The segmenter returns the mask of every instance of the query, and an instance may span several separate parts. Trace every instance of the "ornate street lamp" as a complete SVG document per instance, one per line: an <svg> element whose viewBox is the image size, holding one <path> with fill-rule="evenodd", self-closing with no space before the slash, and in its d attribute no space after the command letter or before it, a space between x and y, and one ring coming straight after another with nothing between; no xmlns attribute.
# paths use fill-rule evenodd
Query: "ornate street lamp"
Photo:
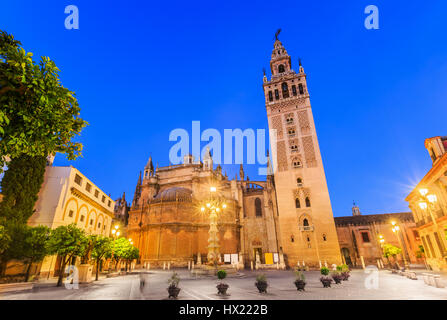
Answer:
<svg viewBox="0 0 447 320"><path fill-rule="evenodd" d="M397 234L398 240L400 245L403 250L404 254L402 254L403 261L404 263L405 269L409 268L409 257L405 241L403 238L401 231L401 229L398 224L394 221L391 222L392 226L392 231Z"/></svg>
<svg viewBox="0 0 447 320"><path fill-rule="evenodd" d="M218 189L214 186L210 186L210 197L208 201L199 209L203 213L207 213L209 216L209 220L210 228L209 226L208 250L207 259L208 263L212 263L216 269L219 261L220 255L220 249L217 222L218 215L226 209L227 207L225 200L216 195Z"/></svg>

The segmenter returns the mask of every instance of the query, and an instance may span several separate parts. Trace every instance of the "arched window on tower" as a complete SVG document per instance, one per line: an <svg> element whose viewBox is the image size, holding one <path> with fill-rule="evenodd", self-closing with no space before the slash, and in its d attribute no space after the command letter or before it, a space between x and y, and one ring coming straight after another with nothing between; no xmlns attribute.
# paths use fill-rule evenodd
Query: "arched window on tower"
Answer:
<svg viewBox="0 0 447 320"><path fill-rule="evenodd" d="M275 89L275 99L278 100L279 100L279 93L278 89Z"/></svg>
<svg viewBox="0 0 447 320"><path fill-rule="evenodd" d="M299 92L300 94L304 94L303 84L302 86L301 82L298 86L299 88Z"/></svg>
<svg viewBox="0 0 447 320"><path fill-rule="evenodd" d="M302 183L302 178L297 178L297 186L301 187L303 182Z"/></svg>
<svg viewBox="0 0 447 320"><path fill-rule="evenodd" d="M296 97L297 93L296 85L292 85L292 93L294 97L295 95Z"/></svg>
<svg viewBox="0 0 447 320"><path fill-rule="evenodd" d="M301 208L299 199L297 198L296 197L295 202L296 208Z"/></svg>
<svg viewBox="0 0 447 320"><path fill-rule="evenodd" d="M272 91L269 91L268 96L269 94L269 102L272 102L273 100L273 95Z"/></svg>
<svg viewBox="0 0 447 320"><path fill-rule="evenodd" d="M306 197L305 201L306 205L306 207L310 207L311 205L309 197Z"/></svg>
<svg viewBox="0 0 447 320"><path fill-rule="evenodd" d="M278 71L280 73L286 72L285 71L284 65L281 64L280 66L279 64Z"/></svg>
<svg viewBox="0 0 447 320"><path fill-rule="evenodd" d="M256 198L255 201L255 213L256 217L262 217L262 211L261 202L260 198Z"/></svg>
<svg viewBox="0 0 447 320"><path fill-rule="evenodd" d="M307 218L306 217L303 221L303 226L306 226L304 227L309 226L309 223Z"/></svg>
<svg viewBox="0 0 447 320"><path fill-rule="evenodd" d="M284 82L284 84L283 82L281 86L282 88L282 92L283 98L288 98L289 96L288 86L286 82Z"/></svg>

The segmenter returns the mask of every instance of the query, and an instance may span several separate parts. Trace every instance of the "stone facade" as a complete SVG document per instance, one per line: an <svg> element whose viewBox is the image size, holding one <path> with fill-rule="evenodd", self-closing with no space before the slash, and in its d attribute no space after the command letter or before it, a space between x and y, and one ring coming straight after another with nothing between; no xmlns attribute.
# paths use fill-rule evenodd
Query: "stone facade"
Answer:
<svg viewBox="0 0 447 320"><path fill-rule="evenodd" d="M447 170L447 137L438 137L426 139L425 146L433 162L433 166L406 198L415 220L418 231L421 237L423 247L424 247L428 264L430 268L437 271L442 270L447 270Z"/></svg>
<svg viewBox="0 0 447 320"><path fill-rule="evenodd" d="M78 170L72 166L64 167L52 166L50 162L45 171L44 181L38 195L38 199L35 205L35 212L28 221L28 224L32 226L44 225L54 229L62 225L68 225L74 223L78 227L84 230L87 234L96 235L109 236L111 228L113 216L113 210L115 202L90 180ZM57 256L48 256L44 260L39 268L41 277L50 276L54 274L54 270L58 270L59 260Z"/></svg>
<svg viewBox="0 0 447 320"><path fill-rule="evenodd" d="M389 262L383 256L382 245L386 243L401 248L408 262L412 264L424 264L424 260L419 254L421 242L412 214L408 212L384 214L361 215L359 208L355 204L352 210L353 216L337 217L334 218L338 236L343 262L353 267L362 267L362 258L365 265L378 265L377 259L385 265ZM392 231L392 220L399 226L401 234ZM396 257L398 263L402 266L404 265L402 254ZM390 263L397 262L391 258ZM383 238L383 242L379 241Z"/></svg>
<svg viewBox="0 0 447 320"><path fill-rule="evenodd" d="M138 182L132 207L129 213L128 236L134 240L134 244L140 249L142 265L149 263L153 266L160 266L168 262L173 266L185 266L192 261L206 262L209 225L209 218L200 211L200 205L210 197L209 186L215 186L220 197L224 198L227 208L219 214L218 223L221 255L242 255L245 262L254 261L256 251L260 256L261 262L265 262L265 253L278 254L275 224L275 217L273 205L275 201L271 177L267 181L229 180L227 176L222 174L220 166L213 170L212 160L205 165L201 162L195 162L191 156L186 156L183 164L159 168L154 171L151 158L145 168L143 179Z"/></svg>
<svg viewBox="0 0 447 320"><path fill-rule="evenodd" d="M291 58L280 41L276 39L270 62L272 76L270 80L264 74L263 83L267 115L270 129L276 129L276 138L271 134L271 144L276 146L276 153L274 146L272 151L273 161L276 168L274 178L276 188L279 229L280 246L289 265L294 266L303 262L307 265L317 267L324 263L337 264L341 263L341 259L329 195L312 112L306 78L300 61L298 74L292 68Z"/></svg>

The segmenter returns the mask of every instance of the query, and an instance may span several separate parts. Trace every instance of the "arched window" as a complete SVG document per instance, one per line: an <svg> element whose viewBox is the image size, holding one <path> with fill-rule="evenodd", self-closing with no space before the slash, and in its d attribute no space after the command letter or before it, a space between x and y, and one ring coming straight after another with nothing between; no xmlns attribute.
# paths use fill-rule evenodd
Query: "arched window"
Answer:
<svg viewBox="0 0 447 320"><path fill-rule="evenodd" d="M307 196L305 200L306 204L306 207L310 207L311 205L310 200Z"/></svg>
<svg viewBox="0 0 447 320"><path fill-rule="evenodd" d="M278 89L275 89L275 99L278 100L279 98L279 93Z"/></svg>
<svg viewBox="0 0 447 320"><path fill-rule="evenodd" d="M291 242L294 242L294 237L295 236L291 235Z"/></svg>
<svg viewBox="0 0 447 320"><path fill-rule="evenodd" d="M279 73L281 73L285 72L285 70L284 65L280 64L282 65L279 65L278 69Z"/></svg>
<svg viewBox="0 0 447 320"><path fill-rule="evenodd" d="M273 100L273 95L272 91L269 91L268 96L269 94L269 101L272 102Z"/></svg>
<svg viewBox="0 0 447 320"><path fill-rule="evenodd" d="M255 213L256 217L262 217L262 211L261 202L260 198L256 198L255 201Z"/></svg>
<svg viewBox="0 0 447 320"><path fill-rule="evenodd" d="M295 201L296 208L300 208L301 206L300 207L300 202L298 198L296 198Z"/></svg>
<svg viewBox="0 0 447 320"><path fill-rule="evenodd" d="M323 234L323 241L327 241L327 237L326 234Z"/></svg>
<svg viewBox="0 0 447 320"><path fill-rule="evenodd" d="M303 84L302 86L301 82L298 86L299 88L299 92L300 94L304 94Z"/></svg>
<svg viewBox="0 0 447 320"><path fill-rule="evenodd" d="M283 84L282 82L281 88L282 86L282 90L283 98L288 98L289 96L288 86L286 82L284 82Z"/></svg>
<svg viewBox="0 0 447 320"><path fill-rule="evenodd" d="M307 219L305 218L303 221L303 226L309 226L309 223Z"/></svg>
<svg viewBox="0 0 447 320"><path fill-rule="evenodd" d="M297 184L298 186L302 186L302 178L297 178Z"/></svg>
<svg viewBox="0 0 447 320"><path fill-rule="evenodd" d="M297 94L296 86L294 85L292 85L292 90L293 96L296 96Z"/></svg>

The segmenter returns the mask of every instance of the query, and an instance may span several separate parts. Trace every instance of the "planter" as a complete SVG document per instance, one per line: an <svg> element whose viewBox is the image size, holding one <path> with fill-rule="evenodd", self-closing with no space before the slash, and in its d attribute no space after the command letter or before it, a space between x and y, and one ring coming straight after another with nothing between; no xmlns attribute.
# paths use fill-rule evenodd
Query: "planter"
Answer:
<svg viewBox="0 0 447 320"><path fill-rule="evenodd" d="M266 290L268 285L267 282L256 282L255 284L258 289L259 293L267 293L267 291Z"/></svg>
<svg viewBox="0 0 447 320"><path fill-rule="evenodd" d="M350 273L348 272L342 272L341 277L342 275L342 280L344 281L348 281L349 277L350 277Z"/></svg>
<svg viewBox="0 0 447 320"><path fill-rule="evenodd" d="M218 294L222 295L226 295L226 292L229 287L229 285L224 283L220 283L216 286L218 290Z"/></svg>
<svg viewBox="0 0 447 320"><path fill-rule="evenodd" d="M331 287L332 279L328 277L321 277L320 280L322 283L325 289L326 288Z"/></svg>
<svg viewBox="0 0 447 320"><path fill-rule="evenodd" d="M306 282L302 280L297 280L294 282L296 287L298 291L304 291L305 289Z"/></svg>
<svg viewBox="0 0 447 320"><path fill-rule="evenodd" d="M335 282L335 284L341 284L342 280L343 280L343 276L341 275L333 275L332 278Z"/></svg>
<svg viewBox="0 0 447 320"><path fill-rule="evenodd" d="M173 287L168 287L168 292L169 294L168 298L169 298L173 297L171 298L177 299L179 293L181 289L178 287L171 286Z"/></svg>

